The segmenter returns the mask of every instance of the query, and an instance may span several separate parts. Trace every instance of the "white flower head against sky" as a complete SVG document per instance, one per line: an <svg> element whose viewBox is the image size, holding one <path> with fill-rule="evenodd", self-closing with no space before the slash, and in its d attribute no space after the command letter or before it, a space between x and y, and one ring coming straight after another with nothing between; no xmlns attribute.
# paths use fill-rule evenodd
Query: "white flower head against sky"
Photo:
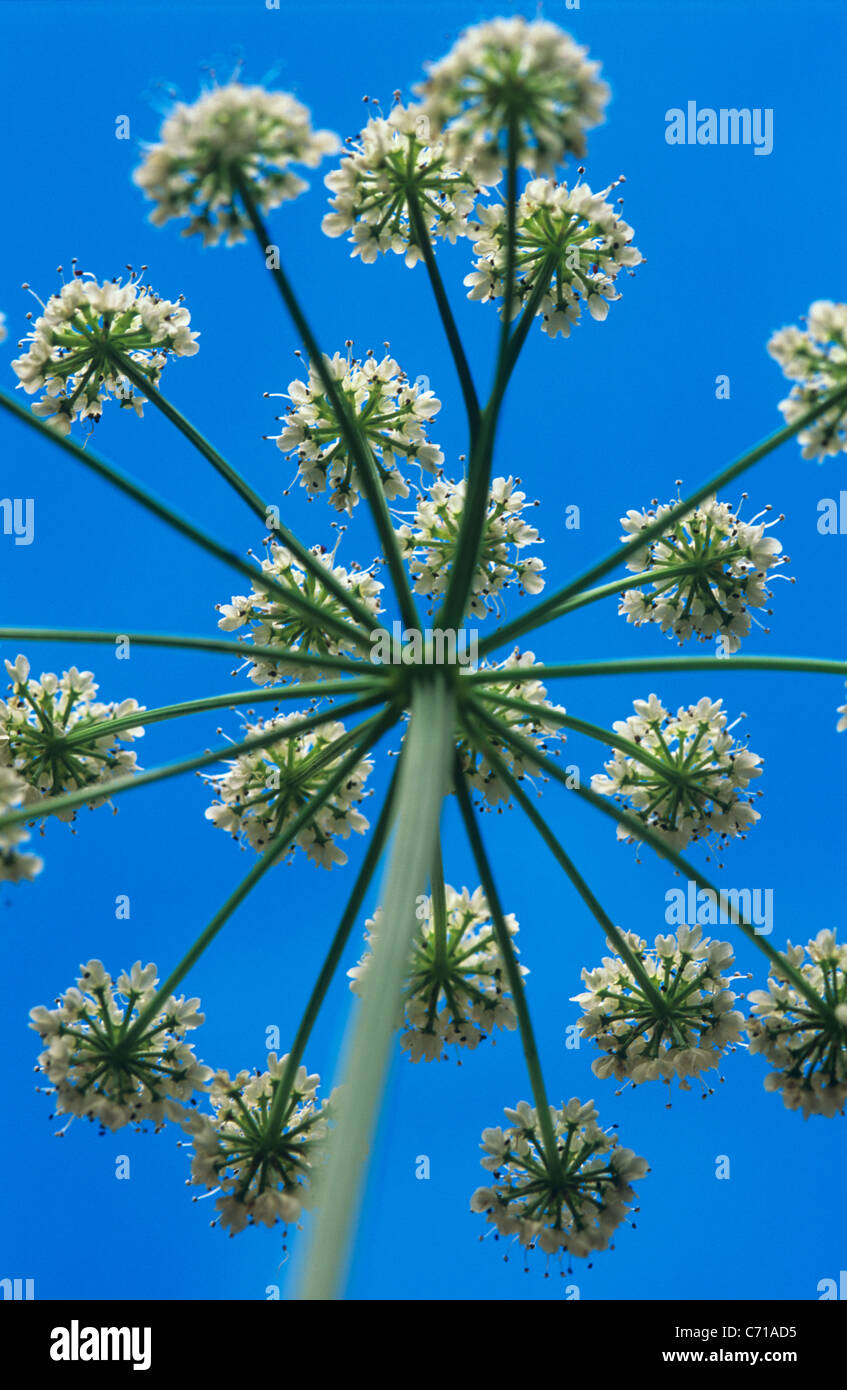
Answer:
<svg viewBox="0 0 847 1390"><path fill-rule="evenodd" d="M788 398L779 404L786 421L790 424L828 393L847 386L847 304L821 300L810 305L805 328L787 327L774 334L768 344L768 351L781 366L786 377L794 383ZM798 434L804 458L820 460L847 451L847 399L843 399Z"/></svg>

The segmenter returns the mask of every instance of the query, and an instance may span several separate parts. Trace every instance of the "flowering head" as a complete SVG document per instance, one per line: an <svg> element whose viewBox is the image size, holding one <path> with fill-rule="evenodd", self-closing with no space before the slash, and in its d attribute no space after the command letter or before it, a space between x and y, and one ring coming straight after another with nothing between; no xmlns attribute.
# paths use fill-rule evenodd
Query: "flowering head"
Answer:
<svg viewBox="0 0 847 1390"><path fill-rule="evenodd" d="M497 478L492 482L483 526L478 563L473 576L469 610L475 617L482 618L497 608L493 599L511 585L517 584L523 593L537 594L545 586L541 574L545 567L540 559L519 554L527 547L541 542L538 531L522 517L528 505L525 493L516 489L521 479ZM466 482L440 478L419 496L412 524L403 523L397 530L402 552L407 560L416 592L439 599L445 594L458 549L466 499Z"/></svg>
<svg viewBox="0 0 847 1390"><path fill-rule="evenodd" d="M697 839L722 844L743 833L760 818L746 792L751 780L761 775L761 758L733 739L721 702L703 698L696 705L682 706L673 717L653 694L647 699L634 701L635 715L613 724L614 732L625 742L605 765L606 773L592 776L591 790L627 802L629 809L657 835L678 851ZM618 838L633 841L632 833L619 824Z"/></svg>
<svg viewBox="0 0 847 1390"><path fill-rule="evenodd" d="M528 21L520 17L499 18L468 28L444 59L429 65L427 78L417 89L435 133L442 134L450 157L461 165L471 164L482 181L495 182L504 161L509 131L513 131L518 162L530 169L549 172L569 154L584 155L586 131L602 122L610 91L598 77L600 64L586 60L586 51L555 25L543 20Z"/></svg>
<svg viewBox="0 0 847 1390"><path fill-rule="evenodd" d="M476 1190L471 1200L471 1210L485 1215L501 1235L517 1237L521 1245L550 1254L565 1250L579 1258L607 1248L615 1230L625 1219L636 1198L630 1183L646 1174L647 1162L619 1144L616 1135L599 1127L593 1102L582 1103L575 1097L559 1110L549 1107L556 1144L555 1155L545 1151L536 1110L523 1101L505 1113L511 1125L484 1130L482 1166L494 1175L494 1185Z"/></svg>
<svg viewBox="0 0 847 1390"><path fill-rule="evenodd" d="M346 732L341 722L328 722L308 732L285 733L289 726L303 719L302 714L294 713L244 725L249 737L278 731L278 741L242 754L228 764L228 772L207 776L206 780L214 788L215 800L206 812L206 818L262 854L291 825L341 763L345 753L333 747ZM289 859L298 845L310 859L328 869L335 863L343 865L348 859L336 840L368 829L368 820L356 809L366 795L364 784L374 765L364 757L316 811L313 817L298 831L278 863Z"/></svg>
<svg viewBox="0 0 847 1390"><path fill-rule="evenodd" d="M767 991L751 991L748 997L753 1008L747 1024L751 1053L763 1053L775 1069L764 1079L767 1091L781 1091L784 1105L791 1110L801 1108L806 1119L812 1114L831 1116L843 1112L847 1094L847 945L838 943L834 931L822 930L806 947L789 945L786 952L788 964L805 979L820 1001L817 1006L798 989L790 974L773 965Z"/></svg>
<svg viewBox="0 0 847 1390"><path fill-rule="evenodd" d="M436 895L418 903L418 922L404 994L401 1046L408 1052L411 1062L439 1060L448 1044L474 1049L496 1027L514 1030L517 1024L512 998L504 987L504 968L483 890L479 887L471 895L466 888L460 892L445 884L443 901ZM358 965L348 971L353 991L359 994L371 964L374 943L385 927L380 908L367 924L368 950ZM519 930L512 913L504 919L511 936Z"/></svg>
<svg viewBox="0 0 847 1390"><path fill-rule="evenodd" d="M531 303L547 336L569 336L571 325L579 321L583 301L593 319L605 320L610 302L621 297L615 283L621 268L640 264L642 255L631 243L633 231L607 199L615 184L595 195L585 183L569 187L538 177L528 184L519 200L516 213L515 290L511 311L513 317ZM477 259L474 270L465 279L470 299L487 301L505 297L508 268L508 224L506 206L500 203L482 207L470 230Z"/></svg>
<svg viewBox="0 0 847 1390"><path fill-rule="evenodd" d="M38 856L20 852L19 846L30 838L28 833L20 824L0 828L0 881L17 882L24 879L31 880L43 869L43 862ZM0 817L19 806L23 802L28 786L13 768L0 765Z"/></svg>
<svg viewBox="0 0 847 1390"><path fill-rule="evenodd" d="M287 1055L278 1060L273 1052L268 1057L268 1070L261 1074L242 1071L232 1079L225 1070L215 1073L209 1092L212 1116L196 1111L185 1117L184 1125L194 1147L190 1182L222 1193L216 1203L219 1223L233 1235L253 1224L296 1223L304 1206L310 1205L312 1168L321 1160L328 1127L328 1101L317 1102L315 1095L320 1078L299 1067L277 1116L270 1113L286 1069Z"/></svg>
<svg viewBox="0 0 847 1390"><path fill-rule="evenodd" d="M705 642L720 637L727 652L736 652L751 629L750 608L763 608L772 596L767 586L767 570L787 563L778 541L765 533L773 522L743 521L728 506L712 497L701 502L693 511L669 523L668 528L629 556L626 567L633 573L656 571L651 590L627 587L618 610L635 626L652 621L678 638L681 644L692 635ZM627 542L671 511L674 502L639 511L632 509L621 520Z"/></svg>
<svg viewBox="0 0 847 1390"><path fill-rule="evenodd" d="M337 169L326 176L325 183L334 195L331 201L332 211L323 218L323 233L335 237L350 231L353 253L366 262L374 262L379 254L390 251L405 255L407 265L414 265L422 256L423 230L428 238L445 238L451 242L467 232L467 220L477 196L477 186L468 172L449 163L442 141L430 141L428 116L418 108L395 105L388 118L374 117L367 123L357 140L347 140L348 150Z"/></svg>
<svg viewBox="0 0 847 1390"><path fill-rule="evenodd" d="M504 672L504 678L485 685L486 707L491 714L518 734L533 741L542 755L548 752L547 740L552 739L563 745L566 737L558 721L551 714L564 714L564 708L548 701L546 688L541 681L509 681L509 670L530 668L538 664L532 651L522 653L516 648L505 660L490 669ZM462 736L457 746L458 756L469 784L483 798L483 807L492 807L509 799L510 791L481 749ZM519 782L539 772L539 765L515 750L495 733L486 730L486 742ZM498 696L517 698L538 708L536 714L498 703Z"/></svg>
<svg viewBox="0 0 847 1390"><path fill-rule="evenodd" d="M65 435L76 419L99 420L104 403L111 397L142 415L145 398L126 374L129 369L156 387L169 356L190 356L198 352L197 333L189 329L190 315L180 300L174 302L160 298L149 285L143 287L138 279L103 281L75 272L75 277L50 298L21 347L28 345L25 354L11 363L24 390L29 396L43 389L45 395L31 407L34 413Z"/></svg>
<svg viewBox="0 0 847 1390"><path fill-rule="evenodd" d="M585 1011L580 1026L583 1036L591 1038L604 1055L592 1062L592 1071L600 1078L629 1079L635 1084L659 1078L669 1082L676 1076L684 1089L689 1089L688 1077L716 1067L725 1049L739 1038L745 1018L732 1008L736 997L721 971L732 964L733 954L730 944L701 938L701 928L680 927L678 935L657 936L653 951L633 932L624 936L630 959L604 957L601 966L581 973L587 991L573 998Z"/></svg>
<svg viewBox="0 0 847 1390"><path fill-rule="evenodd" d="M230 604L218 605L220 630L227 632L249 628L243 639L256 649L250 658L249 676L258 686L302 675L302 667L262 654L260 648L268 646L284 646L319 655L337 655L352 651L356 645L326 630L318 618L297 612L288 606L278 590L263 591L254 585L247 596L233 596ZM284 588L288 587L303 596L330 618L349 623L349 613L340 600L310 571L305 570L284 546L271 540L266 558L262 560L262 571ZM312 547L312 554L348 592L375 615L380 609L379 595L383 587L370 570L353 564L349 570L332 564L333 556L328 556L321 546Z"/></svg>
<svg viewBox="0 0 847 1390"><path fill-rule="evenodd" d="M810 307L806 330L790 326L775 333L768 344L768 351L781 366L786 377L794 383L787 399L781 402L779 408L789 425L831 392L847 387L847 304L816 300ZM847 397L839 401L798 434L804 457L822 459L847 450Z"/></svg>
<svg viewBox="0 0 847 1390"><path fill-rule="evenodd" d="M142 968L140 960L114 984L99 959L82 966L77 988L67 990L53 1011L39 1006L30 1012L31 1025L47 1046L39 1059L39 1068L51 1084L47 1092L55 1096L56 1112L88 1118L113 1131L128 1123L139 1127L146 1120L160 1128L165 1119L182 1120L186 1102L194 1103L194 1091L204 1088L213 1072L198 1062L184 1035L204 1022L204 1015L198 1012L199 999L169 998L160 1002L148 1016L148 1008L156 996L157 972L153 963Z"/></svg>
<svg viewBox="0 0 847 1390"><path fill-rule="evenodd" d="M337 354L323 358L362 446L371 450L379 479L387 499L408 496L408 486L397 462L416 464L431 473L444 461L440 449L427 440L426 427L441 407L425 378L413 385L389 355L378 361L370 351L363 361ZM300 481L312 495L329 490L332 506L351 515L363 488L344 427L313 363L308 382L291 381L288 393L290 401L281 435L272 436L282 452L296 456Z"/></svg>
<svg viewBox="0 0 847 1390"><path fill-rule="evenodd" d="M177 103L160 130L160 142L149 147L141 165L134 171L134 181L156 205L150 219L158 227L173 219L189 219L182 235L201 234L204 245L215 245L224 237L228 246L243 240L250 221L240 205L241 186L247 187L258 209L269 210L300 194L309 186L292 170L291 165L317 166L322 158L338 149L338 138L329 131L313 131L308 110L290 94L232 82L206 90L194 104Z"/></svg>
<svg viewBox="0 0 847 1390"><path fill-rule="evenodd" d="M144 727L126 725L142 707L133 699L107 704L94 700L98 689L91 672L72 668L59 677L51 673L42 673L40 680L31 679L29 662L20 654L14 663L5 662L11 681L9 698L0 701L0 763L13 768L25 782L24 804L36 806L41 798L89 787L93 790L89 806L98 806L108 799L108 783L115 778L136 771L136 754L122 747L120 742L144 736ZM60 820L73 820L75 813L72 809L54 812Z"/></svg>

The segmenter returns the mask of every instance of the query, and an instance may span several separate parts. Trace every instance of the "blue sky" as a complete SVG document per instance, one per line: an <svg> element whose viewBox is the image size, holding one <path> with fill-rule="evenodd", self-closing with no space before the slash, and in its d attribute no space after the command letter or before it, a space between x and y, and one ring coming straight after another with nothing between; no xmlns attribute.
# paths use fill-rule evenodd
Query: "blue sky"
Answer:
<svg viewBox="0 0 847 1390"><path fill-rule="evenodd" d="M606 125L591 135L585 178L597 188L626 173L625 214L647 259L603 324L586 321L566 343L532 332L505 411L495 471L520 475L538 508L549 585L560 584L615 545L622 512L700 482L777 426L783 379L764 349L771 331L796 320L814 298L847 298L837 251L847 200L839 169L845 14L836 2L584 0L578 11L553 2L542 10L592 49L614 91ZM561 1299L567 1282L585 1298L817 1298L817 1285L847 1264L844 1212L832 1201L843 1167L843 1119L804 1121L763 1090L766 1063L737 1052L711 1098L647 1087L618 1096L590 1073L591 1049L565 1049L581 969L604 953L601 933L516 810L485 822L504 905L518 916L531 1005L551 1099L595 1098L603 1120L650 1161L636 1230L623 1230L615 1248L564 1281L484 1240L467 1200L480 1181L478 1135L529 1090L517 1037L510 1035L454 1064L394 1065L347 1293L359 1299ZM315 123L350 135L360 127L365 94L389 104L469 23L507 11L480 4L282 3L279 13L252 3L5 3L2 160L7 212L0 227L0 307L8 317L7 364L31 304L21 280L49 295L72 256L102 278L144 263L161 295L184 294L202 340L199 356L169 365L162 388L267 496L278 498L292 471L263 436L274 428L266 391L286 390L299 346L251 247L205 250L147 222L148 207L130 179L141 141L155 135L170 92L192 100L209 70L289 89L312 108ZM47 868L36 884L0 889L6 981L2 1005L6 1122L1 1276L34 1277L37 1297L262 1298L288 1276L278 1231L248 1231L231 1242L208 1226L208 1205L192 1206L175 1133L104 1136L79 1121L58 1141L31 1071L38 1046L26 1012L73 983L79 962L98 955L115 974L138 958L170 967L251 863L202 817L208 795L193 777L127 795L119 810L80 814L76 834L54 823L42 844ZM18 425L4 422L0 494L35 498L35 543L18 548L0 534L0 623L216 635L214 605L241 591L240 580ZM835 734L838 680L731 673L585 680L553 695L573 713L607 725L653 688L670 705L710 695L747 714L751 746L765 759L761 825L727 852L722 884L774 889L774 944L838 925L843 896L842 786L847 740ZM271 872L189 977L208 1014L198 1047L205 1060L231 1070L263 1064L267 1027L292 1035L362 853L357 845L346 872L284 867ZM434 433L455 472L464 444L461 400L422 268L409 273L395 256L366 267L320 233L326 164L305 197L279 211L270 225L324 347L390 348L411 378L425 373L444 402ZM836 656L845 649L841 595L847 538L817 533L818 502L843 487L843 462L807 463L792 443L748 475L749 514L771 501L797 584L778 584L770 635L754 630L745 651ZM262 539L248 512L152 408L143 421L111 408L97 428L94 447L241 552ZM668 869L616 842L610 823L548 788L543 808L615 921L650 938L663 928ZM108 649L51 645L29 651L35 669L92 666L106 700L132 695L149 706L229 688L226 657L141 650L119 663ZM674 652L657 630L627 628L611 600L539 633L535 653L560 660ZM775 148L764 158L748 147L668 146L664 113L693 99L701 107L771 108ZM497 324L493 309L463 299L467 245L445 251L442 269L481 385L488 379ZM306 1055L308 1067L332 1079L351 1001L343 975L332 990ZM219 716L151 730L138 749L146 767L210 745ZM331 540L331 508L291 492L284 516L308 543ZM447 881L477 884L454 816L447 819ZM376 544L362 515L345 536L340 559L370 559ZM603 752L572 737L566 756L590 776ZM739 941L738 962L764 979L763 957ZM130 895L131 919L115 920L117 895ZM129 116L132 140L115 139L115 120ZM131 1180L116 1180L116 1159L130 1155ZM581 529L565 529L566 507L580 507ZM730 399L715 399L719 374L730 376ZM718 1155L730 1157L730 1180L715 1178ZM420 1154L430 1157L430 1180L415 1179Z"/></svg>

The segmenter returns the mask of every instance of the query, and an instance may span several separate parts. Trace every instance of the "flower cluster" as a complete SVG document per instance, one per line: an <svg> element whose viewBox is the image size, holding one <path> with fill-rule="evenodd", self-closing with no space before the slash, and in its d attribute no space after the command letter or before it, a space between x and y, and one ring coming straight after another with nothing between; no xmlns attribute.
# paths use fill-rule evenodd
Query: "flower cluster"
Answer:
<svg viewBox="0 0 847 1390"><path fill-rule="evenodd" d="M836 732L841 732L847 730L847 702L843 705L837 708L837 712L840 717L836 727Z"/></svg>
<svg viewBox="0 0 847 1390"><path fill-rule="evenodd" d="M780 409L789 425L834 390L847 388L847 304L816 300L810 307L805 331L796 327L787 327L774 334L768 344L768 350L782 368L786 377L795 383L787 399L780 403ZM798 435L804 457L821 459L847 451L847 397L824 412Z"/></svg>
<svg viewBox="0 0 847 1390"><path fill-rule="evenodd" d="M482 1166L494 1174L494 1186L476 1190L471 1200L471 1211L483 1213L502 1235L516 1236L521 1244L550 1254L564 1249L579 1258L607 1248L615 1230L625 1219L636 1198L630 1183L646 1174L647 1162L619 1144L615 1135L600 1128L593 1102L582 1103L575 1097L559 1110L549 1108L556 1141L556 1154L546 1153L536 1111L522 1100L514 1110L504 1110L510 1125L505 1131L501 1127L484 1130Z"/></svg>
<svg viewBox="0 0 847 1390"><path fill-rule="evenodd" d="M776 1069L765 1078L765 1089L782 1092L784 1105L791 1110L802 1108L805 1119L812 1114L832 1116L843 1111L847 1095L847 945L837 943L834 931L822 930L806 947L789 945L785 954L790 967L799 972L820 1000L817 1007L799 990L788 973L773 965L767 991L751 991L752 1016L748 1021L751 1053L762 1053Z"/></svg>
<svg viewBox="0 0 847 1390"><path fill-rule="evenodd" d="M665 530L630 555L626 567L635 574L656 570L650 593L641 588L628 588L622 596L619 612L635 625L652 622L676 636L681 644L694 634L701 642L720 637L728 652L736 652L751 628L750 608L763 608L772 595L767 586L767 570L786 564L779 541L765 533L770 524L756 518L744 523L728 505L711 496L690 512L670 522ZM626 542L664 518L676 504L671 502L640 511L632 509L621 519Z"/></svg>
<svg viewBox="0 0 847 1390"><path fill-rule="evenodd" d="M339 142L332 132L312 130L309 111L290 94L234 82L207 90L194 104L177 103L160 130L160 143L149 146L143 162L134 173L134 181L156 205L150 219L158 227L175 218L189 218L182 235L200 234L205 244L216 244L225 236L227 246L243 240L250 221L237 202L244 185L259 209L269 210L302 193L308 186L291 168L292 163L314 168L325 155L336 152Z"/></svg>
<svg viewBox="0 0 847 1390"><path fill-rule="evenodd" d="M398 467L398 458L432 472L444 461L439 447L427 441L426 426L441 408L426 379L411 384L394 359L387 355L379 362L370 351L362 362L337 353L323 360L346 410L349 422L363 446L371 450L379 479L387 498L408 496L408 485ZM317 368L312 363L308 383L294 379L287 390L290 401L282 434L273 437L282 452L297 455L300 483L313 495L329 489L332 506L351 515L363 486L344 425L326 391Z"/></svg>
<svg viewBox="0 0 847 1390"><path fill-rule="evenodd" d="M54 1010L39 1006L30 1011L31 1025L47 1046L39 1059L39 1068L51 1083L47 1093L55 1095L56 1112L97 1120L103 1129L115 1130L124 1125L151 1121L158 1129L166 1119L181 1121L195 1090L204 1088L213 1073L196 1059L192 1046L184 1041L186 1033L202 1024L205 1016L198 1012L199 1000L169 997L147 1012L156 996L157 972L154 963L142 968L140 961L114 983L98 959L82 965L78 985L65 991Z"/></svg>
<svg viewBox="0 0 847 1390"><path fill-rule="evenodd" d="M524 520L523 514L527 507L526 494L516 489L521 479L495 478L491 485L482 534L479 559L473 578L469 610L476 617L483 618L496 607L490 600L515 582L523 593L537 594L543 587L543 562L536 557L523 557L516 554L528 546L541 543L538 531ZM419 497L412 525L404 523L397 530L402 552L407 560L417 593L439 598L445 593L457 551L466 498L466 482L440 478Z"/></svg>
<svg viewBox="0 0 847 1390"><path fill-rule="evenodd" d="M260 591L254 585L248 596L233 596L230 604L218 605L220 629L228 633L249 626L250 632L244 639L256 647L283 646L323 655L336 655L354 650L355 644L328 632L317 619L302 615L289 607L277 591ZM304 569L283 545L271 540L268 554L262 562L262 571L283 587L306 598L325 615L349 624L349 612L338 598L309 570ZM376 615L380 607L379 594L383 587L370 570L353 565L349 571L341 566L335 566L319 545L310 552L348 592ZM302 675L302 667L258 652L251 658L249 676L258 686Z"/></svg>
<svg viewBox="0 0 847 1390"><path fill-rule="evenodd" d="M592 1071L600 1078L630 1079L635 1084L650 1080L679 1078L683 1089L690 1089L686 1078L714 1068L728 1045L738 1041L745 1020L742 1014L733 1010L736 997L722 971L734 962L731 944L702 938L701 928L682 927L677 935L657 935L653 951L634 932L623 935L630 958L604 957L601 966L581 973L587 991L574 997L585 1013L580 1025L582 1036L591 1037L604 1056L592 1062Z"/></svg>
<svg viewBox="0 0 847 1390"><path fill-rule="evenodd" d="M316 729L288 734L286 730L304 717L296 712L244 725L248 737L261 737L278 733L278 740L243 753L228 764L228 772L207 776L216 796L205 817L261 854L280 837L337 769L346 753L333 747L346 733L342 723L328 721ZM351 832L364 833L369 823L356 808L366 795L364 784L374 765L365 757L298 832L278 862L291 856L298 845L310 859L328 869L348 861L345 853L336 842L337 837L348 838Z"/></svg>
<svg viewBox="0 0 847 1390"><path fill-rule="evenodd" d="M241 1071L232 1079L225 1070L215 1073L210 1090L212 1116L196 1111L185 1117L184 1126L194 1147L190 1182L223 1192L216 1203L220 1224L234 1235L250 1224L296 1223L303 1207L311 1203L311 1170L320 1159L328 1128L327 1101L317 1103L315 1095L320 1078L299 1067L277 1118L270 1113L289 1058L270 1053L264 1074Z"/></svg>
<svg viewBox="0 0 847 1390"><path fill-rule="evenodd" d="M564 708L548 701L546 688L541 681L510 681L507 674L510 670L531 668L537 664L533 652L520 653L516 648L507 658L491 669L504 672L504 679L485 686L487 711L520 735L535 742L541 755L548 751L545 740L551 737L563 744L566 737L558 720L549 715L565 713ZM462 737L457 746L460 762L470 785L484 798L485 805L489 807L508 801L511 792L482 753ZM518 781L537 772L539 767L496 735L486 730L486 740ZM537 715L499 702L498 697L515 698L537 707Z"/></svg>
<svg viewBox="0 0 847 1390"><path fill-rule="evenodd" d="M714 835L720 845L744 832L760 818L745 792L751 780L761 775L761 758L733 739L721 702L704 697L695 705L681 706L673 717L653 694L646 700L634 701L635 715L613 724L614 731L625 743L605 765L606 774L594 774L590 785L595 792L625 800L640 820L676 851L699 839L709 843ZM633 841L628 829L619 824L618 838Z"/></svg>
<svg viewBox="0 0 847 1390"><path fill-rule="evenodd" d="M43 862L38 856L20 852L19 846L30 839L28 833L20 824L0 828L0 882L5 881L17 882L23 879L32 880L43 869ZM11 768L0 765L0 817L11 811L23 802L28 786L19 775Z"/></svg>
<svg viewBox="0 0 847 1390"><path fill-rule="evenodd" d="M585 131L603 122L609 88L598 78L599 64L586 60L586 51L555 25L543 20L530 21L519 16L496 19L468 28L444 59L428 66L426 79L418 88L435 134L443 134L449 157L462 166L470 164L482 182L496 182L504 160L506 134L513 129L518 160L527 168L549 172L570 153L580 156L585 152Z"/></svg>
<svg viewBox="0 0 847 1390"><path fill-rule="evenodd" d="M467 172L450 164L441 141L430 142L428 116L419 108L396 105L387 119L376 117L367 122L358 140L348 140L348 151L338 168L326 176L325 183L334 195L331 201L332 211L323 218L323 233L336 237L352 231L353 253L366 262L374 262L379 254L389 251L404 255L408 266L423 258L421 226L428 237L443 237L453 242L467 231L467 220L477 196L477 185Z"/></svg>
<svg viewBox="0 0 847 1390"><path fill-rule="evenodd" d="M198 352L197 333L189 329L190 313L181 303L160 298L151 287L131 278L125 285L118 279L101 284L92 276L78 276L50 298L21 346L28 342L27 351L11 363L26 393L31 395L43 389L45 394L31 409L65 436L76 419L99 419L106 400L112 397L141 416L145 399L127 375L128 366L156 387L168 356L190 356Z"/></svg>
<svg viewBox="0 0 847 1390"><path fill-rule="evenodd" d="M459 892L445 883L443 901L437 894L418 904L418 921L404 993L401 1046L408 1052L412 1062L439 1060L445 1046L453 1044L474 1049L495 1026L514 1030L518 1022L512 1000L503 985L504 968L482 887L470 894L466 888ZM384 929L382 909L378 909L373 919L367 921L367 951L358 965L347 972L354 992L359 993L370 966L375 940ZM512 913L504 919L512 937L520 929Z"/></svg>
<svg viewBox="0 0 847 1390"><path fill-rule="evenodd" d="M569 336L571 325L579 320L583 300L594 320L604 320L611 301L620 298L615 282L620 269L641 263L641 253L630 244L634 232L606 198L616 184L596 194L584 183L572 188L539 177L530 182L520 197L516 211L515 238L515 290L511 308L512 318L531 302L547 336ZM487 301L505 297L508 268L508 222L506 205L500 202L478 209L479 221L471 227L476 259L474 271L465 278L469 299Z"/></svg>
<svg viewBox="0 0 847 1390"><path fill-rule="evenodd" d="M59 677L52 673L42 673L40 680L31 679L29 662L20 654L14 663L5 662L11 681L9 699L0 701L0 765L13 768L25 782L24 805L36 805L42 797L90 787L93 795L87 805L95 807L108 799L108 783L117 777L136 771L136 754L122 747L119 739L130 740L143 736L144 728L131 725L132 717L143 709L134 699L108 704L94 701L98 688L91 672L72 668ZM60 820L73 820L75 813L72 808L55 812Z"/></svg>

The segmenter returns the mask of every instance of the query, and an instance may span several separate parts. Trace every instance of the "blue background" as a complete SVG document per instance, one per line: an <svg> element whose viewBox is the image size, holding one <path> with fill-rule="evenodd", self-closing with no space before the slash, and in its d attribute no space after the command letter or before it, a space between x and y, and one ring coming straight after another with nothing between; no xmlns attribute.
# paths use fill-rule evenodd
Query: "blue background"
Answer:
<svg viewBox="0 0 847 1390"><path fill-rule="evenodd" d="M698 483L777 426L785 384L764 343L818 297L847 298L841 261L844 14L841 4L585 0L578 12L552 2L543 11L591 47L614 91L606 125L591 135L586 177L595 188L626 172L625 211L647 260L603 325L587 320L566 343L532 332L506 408L495 471L520 475L539 508L549 586L561 584L615 544L623 511ZM647 1087L620 1095L590 1074L591 1048L564 1048L581 970L603 954L602 934L516 811L485 821L504 903L521 921L520 943L551 1100L592 1096L627 1144L650 1159L636 1230L565 1281L485 1240L467 1199L480 1181L478 1135L529 1089L515 1034L449 1065L394 1065L348 1290L357 1299L560 1299L575 1284L584 1298L818 1298L817 1284L847 1266L843 1204L843 1119L804 1121L763 1090L766 1062L736 1052L711 1098ZM286 390L298 345L252 246L207 250L147 223L148 206L130 180L141 140L155 137L170 91L191 101L210 67L225 81L242 58L244 79L289 88L312 108L315 124L351 134L361 125L363 94L389 102L469 24L502 9L471 3L250 3L5 3L2 94L4 218L0 224L0 306L8 315L7 363L31 305L21 280L48 296L72 256L103 279L145 262L160 294L184 293L202 344L198 357L168 366L162 388L273 501L294 471L261 435L274 431L267 391ZM47 868L36 884L1 889L5 1213L0 1276L34 1277L37 1297L262 1298L289 1273L278 1231L248 1231L232 1242L208 1226L210 1203L193 1206L175 1133L99 1137L79 1121L58 1141L31 1071L38 1048L26 1012L74 982L79 962L98 955L115 974L141 956L169 969L252 862L202 818L208 794L190 777L125 796L118 815L82 812L75 834L53 823L42 845ZM214 604L243 589L239 579L14 422L4 422L0 494L35 498L36 543L22 548L0 535L2 624L216 634ZM574 713L607 725L653 688L671 705L708 694L747 714L752 747L765 758L761 825L726 854L725 885L774 888L776 945L838 925L843 903L843 783L847 738L835 734L839 681L725 671L714 677L588 679L551 693ZM267 1027L291 1037L363 850L357 843L348 869L330 874L305 864L273 870L189 976L208 1014L197 1048L205 1060L232 1070L263 1064ZM423 271L390 256L367 267L320 234L325 162L306 196L273 216L272 231L328 351L352 337L359 352L387 341L410 377L426 373L445 404L433 430L455 475L464 441L461 401ZM754 630L745 651L837 655L844 650L843 581L846 537L817 534L817 502L842 486L843 458L816 467L791 443L747 477L753 511L772 501L797 585L778 584L771 635ZM93 446L242 552L262 539L249 513L151 406L143 422L108 407ZM543 808L615 920L650 937L663 928L668 869L616 842L610 822L548 787ZM35 670L93 666L106 699L132 695L149 706L229 688L226 657L135 649L128 663L102 648L57 644L29 650ZM611 599L538 634L535 653L558 660L674 652L658 630L628 628ZM773 108L774 152L666 145L664 112L687 104ZM482 386L490 374L496 312L463 299L468 244L443 251L443 271ZM219 723L236 734L234 715L156 727L137 748L148 767L208 746ZM343 976L333 988L305 1057L310 1069L332 1078L351 1002ZM283 514L306 541L330 541L334 512L294 491ZM476 876L454 820L448 822L447 880L475 886ZM376 545L363 513L344 540L340 559L370 558ZM572 737L565 754L587 777L602 764L603 749ZM763 981L765 959L741 941L737 959ZM116 895L131 896L131 920L115 920ZM131 1156L131 1180L115 1180L117 1155ZM117 116L130 116L132 141L115 139ZM565 529L567 505L581 507L581 530ZM717 1155L730 1157L731 1180L715 1179ZM730 376L731 399L715 399L717 375ZM430 1156L431 1179L415 1179L416 1157Z"/></svg>

